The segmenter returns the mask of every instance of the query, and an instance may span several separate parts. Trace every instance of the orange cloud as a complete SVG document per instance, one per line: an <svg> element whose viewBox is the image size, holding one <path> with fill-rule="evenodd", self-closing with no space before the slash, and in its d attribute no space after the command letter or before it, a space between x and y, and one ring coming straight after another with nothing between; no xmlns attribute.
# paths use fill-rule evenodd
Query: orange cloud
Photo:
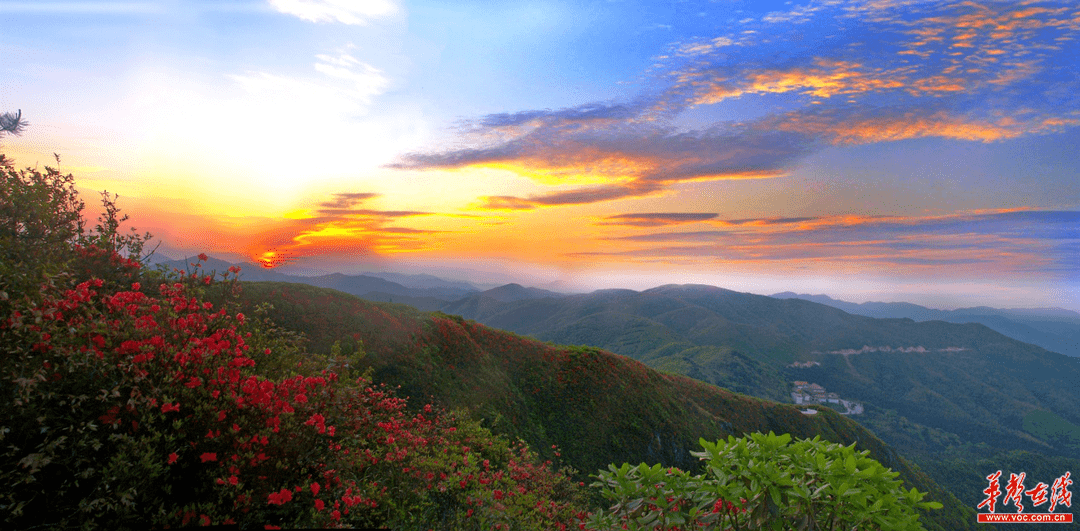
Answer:
<svg viewBox="0 0 1080 531"><path fill-rule="evenodd" d="M799 92L813 97L828 98L838 95L847 95L888 90L903 87L904 83L895 74L865 68L860 63L819 58L813 67L802 67L779 70L768 70L746 73L742 79L708 79L710 72L688 73L681 78L698 90L690 102L695 105L707 105L748 94Z"/></svg>
<svg viewBox="0 0 1080 531"><path fill-rule="evenodd" d="M980 100L1016 98L1015 87L1045 71L1052 52L1061 51L1060 43L1074 41L1080 29L1080 11L1042 5L1002 3L981 4L973 2L935 3L883 0L840 7L870 26L886 43L883 48L888 49L891 34L900 37L892 43L899 61L890 60L889 54L866 56L863 47L837 48L839 56L806 58L807 65L773 67L767 61L756 63L751 60L732 65L720 54L713 63L708 60L713 50L707 46L694 48L706 59L688 63L669 74L675 83L674 96L683 98L686 105L710 105L752 94L801 94L814 99L810 103L817 105L844 98L827 106L838 107L864 101L893 101L892 108L910 107L915 114L922 114L921 97L945 98L956 95L978 95ZM840 136L851 140L868 141L929 136L938 136L986 141L1048 131L1037 123L1014 128L1000 126L996 117L973 116L967 120L923 118L917 121L886 119L878 128L860 124L857 131ZM1042 91L1055 91L1051 80L1045 80ZM1052 120L1054 112L1048 108L1041 119ZM746 41L739 45L749 48L755 43ZM908 94L912 99L904 101L899 95ZM1002 90L1015 90L1011 95L1002 94ZM918 61L907 61L905 57L918 57ZM964 112L951 112L956 115L969 115Z"/></svg>
<svg viewBox="0 0 1080 531"><path fill-rule="evenodd" d="M406 218L435 216L440 214L430 212L403 210L384 210L365 208L366 203L380 196L373 193L335 193L329 200L319 203L313 216L278 220L274 227L254 237L247 246L248 255L256 262L271 267L310 256L329 255L356 255L363 256L409 252L424 248L425 237L443 231L388 225L393 222Z"/></svg>
<svg viewBox="0 0 1080 531"><path fill-rule="evenodd" d="M493 168L508 171L547 186L578 186L571 189L535 194L526 197L502 194L483 196L475 207L482 210L529 210L542 207L589 204L661 194L678 184L692 182L775 178L786 174L786 165L807 150L806 144L799 136L746 128L713 129L708 131L681 133L655 123L630 119L612 127L607 124L606 117L626 115L623 107L607 111L592 109L587 113L571 110L535 112L487 117L477 121L492 127L521 127L527 123L529 130L494 145L427 154L419 153L408 154L389 167L403 169L436 169ZM588 118L575 126L567 124L571 117L588 113ZM638 117L652 112L648 106L638 106ZM605 120L593 119L601 114Z"/></svg>
<svg viewBox="0 0 1080 531"><path fill-rule="evenodd" d="M1037 116L1022 120L1009 116L1000 116L995 119L972 118L953 114L948 111L911 110L901 113L876 115L869 113L863 115L836 113L806 113L794 112L761 125L788 131L802 132L824 138L835 144L857 144L934 137L983 142L993 142L1028 135L1054 132L1079 123L1076 119Z"/></svg>
<svg viewBox="0 0 1080 531"><path fill-rule="evenodd" d="M716 218L719 214L713 213L629 213L607 216L597 221L597 225L609 225L624 226L647 227L677 225L706 221Z"/></svg>

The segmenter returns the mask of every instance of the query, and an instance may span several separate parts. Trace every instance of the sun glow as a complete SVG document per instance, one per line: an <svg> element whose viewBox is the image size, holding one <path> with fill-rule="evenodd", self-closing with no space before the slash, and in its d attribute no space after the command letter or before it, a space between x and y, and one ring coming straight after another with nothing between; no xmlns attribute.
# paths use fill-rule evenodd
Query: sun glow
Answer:
<svg viewBox="0 0 1080 531"><path fill-rule="evenodd" d="M267 269L271 269L292 261L290 257L284 253L280 253L274 250L270 250L263 253L255 258L255 262Z"/></svg>

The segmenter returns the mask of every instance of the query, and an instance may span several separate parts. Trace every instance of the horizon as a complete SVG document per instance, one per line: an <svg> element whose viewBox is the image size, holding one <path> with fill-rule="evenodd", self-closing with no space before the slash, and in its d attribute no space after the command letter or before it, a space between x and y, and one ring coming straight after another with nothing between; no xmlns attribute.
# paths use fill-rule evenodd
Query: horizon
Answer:
<svg viewBox="0 0 1080 531"><path fill-rule="evenodd" d="M729 289L728 287L709 284L692 283L682 284L660 284L632 289L627 287L611 286L592 289L565 291L559 291L556 286L550 286L523 284L512 279L503 283L478 282L467 279L469 271L458 270L459 276L441 276L421 271L406 272L394 271L361 271L352 273L313 271L297 271L287 266L266 268L255 262L242 260L230 261L214 256L207 256L211 260L221 260L231 265L250 266L268 270L274 269L276 273L298 277L311 278L329 274L338 274L379 277L380 275L423 276L433 277L443 281L469 284L481 292L509 285L518 285L525 288L537 288L555 292L561 295L587 294L597 291L611 289L625 289L640 292L669 285L697 285ZM903 303L916 304L909 300L851 300L824 293L797 293L787 290L778 292L745 292L751 294L772 297L779 295L790 295L796 297L810 297L825 296L835 301L859 304L866 303ZM973 309L983 307L1001 310L1064 310L1077 313L1080 318L1080 312L1059 307L1033 307L1019 306L1011 307L975 306L935 307L918 304L929 309L948 311L962 309ZM194 263L198 261L198 256L187 256L180 258L172 258L161 255L158 259L150 261L151 266L159 263L180 262ZM475 274L482 274L478 271L471 271Z"/></svg>
<svg viewBox="0 0 1080 531"><path fill-rule="evenodd" d="M782 2L459 2L376 0L247 0L228 3L200 0L174 3L75 1L13 2L0 6L10 28L0 38L0 67L7 73L0 113L21 110L29 125L21 135L0 137L0 150L20 167L53 164L74 175L92 221L99 190L115 193L132 226L155 235L165 256L207 254L275 266L282 272L400 272L489 284L517 283L551 290L642 289L668 284L702 284L765 295L788 291L854 302L909 302L932 308L1080 308L1080 77L1072 50L1080 33L1080 7L1065 1L1001 2L870 1Z"/></svg>

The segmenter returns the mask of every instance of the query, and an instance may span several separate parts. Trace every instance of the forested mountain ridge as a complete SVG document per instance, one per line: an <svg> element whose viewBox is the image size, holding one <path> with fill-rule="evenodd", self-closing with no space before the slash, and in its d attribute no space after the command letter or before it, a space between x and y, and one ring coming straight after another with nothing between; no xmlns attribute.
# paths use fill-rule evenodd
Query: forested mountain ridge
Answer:
<svg viewBox="0 0 1080 531"><path fill-rule="evenodd" d="M235 264L243 267L242 280L296 282L332 288L375 301L404 303L422 310L439 310L452 314L473 314L484 300L504 302L526 298L562 297L562 293L510 284L486 290L464 281L447 280L431 275L410 275L395 273L367 273L359 275L333 275L303 276L283 273L251 263L233 264L212 257L205 266L222 272ZM782 292L770 296L783 299L797 298L834 307L851 314L880 318L909 318L916 321L939 320L956 323L980 323L1008 337L1039 346L1051 351L1073 356L1080 356L1080 314L1055 308L1020 310L1012 310L984 307L938 310L904 302L890 303L870 302L857 304L834 299L824 295L810 295ZM185 268L190 261L163 258L153 260L169 267Z"/></svg>
<svg viewBox="0 0 1080 531"><path fill-rule="evenodd" d="M669 285L643 291L615 290L489 305L465 317L496 327L559 343L593 345L638 359L655 368L692 376L742 393L788 401L792 380L815 382L847 399L865 404L866 413L852 417L927 469L938 481L957 489L952 469L941 469L943 455L975 466L994 454L1018 450L1032 452L1030 459L1057 455L1079 466L1080 445L1080 360L1003 336L982 325L855 316L832 307L799 299L778 299L710 287ZM793 366L795 361L817 361L804 369Z"/></svg>
<svg viewBox="0 0 1080 531"><path fill-rule="evenodd" d="M797 407L733 393L683 376L657 372L627 357L594 348L556 346L441 313L423 313L404 305L375 303L332 291L296 284L258 282L244 284L244 303L253 310L259 303L270 302L274 308L267 314L274 322L307 335L309 352L365 351L361 364L374 370L376 380L400 386L399 393L453 408L464 408L481 417L497 432L526 440L530 446L576 468L583 478L610 463L648 462L693 469L698 463L690 454L699 438L712 439L756 431L784 432L800 438L816 436L870 450L873 457L902 474L903 480L946 504L945 510L923 514L927 528L967 529L974 520L970 510L871 433L849 419L826 409L808 416ZM561 457L554 454L551 445L559 447Z"/></svg>
<svg viewBox="0 0 1080 531"><path fill-rule="evenodd" d="M878 302L853 303L834 299L824 295L812 295L785 292L771 295L775 298L797 298L827 305L843 310L851 314L882 318L908 318L918 321L938 320L954 323L979 323L1011 338L1039 346L1051 351L1076 357L1080 355L1080 314L1058 308L1004 309L985 307L960 308L955 310L934 309L909 303L897 302L890 303Z"/></svg>
<svg viewBox="0 0 1080 531"><path fill-rule="evenodd" d="M450 303L430 289L411 288L368 275L326 275L319 277L299 277L247 266L241 278L299 282L333 288L376 301L405 303L424 310L438 309L506 330L564 344L592 345L635 358L653 367L685 375L742 393L788 402L791 381L812 379L849 399L866 402L869 414L859 419L881 428L881 414L890 411L931 430L942 430L938 443L954 433L958 441L985 442L1003 449L1027 449L1068 455L1080 441L1069 436L1080 424L1080 380L1075 362L995 333L976 324L916 323L906 319L883 319L849 314L831 306L794 298L772 298L706 286L663 286L639 292L617 288L569 295L513 284L471 293ZM1040 411L1058 416L1064 424L1049 436L1024 429L1025 418ZM792 369L792 362L811 360L825 364L807 369ZM934 444L909 441L911 450L935 452ZM426 279L427 285L443 290L464 286ZM224 269L230 264L211 259L205 267ZM912 311L917 305L895 303L887 305ZM903 353L878 348L909 350ZM854 351L862 354L828 354Z"/></svg>
<svg viewBox="0 0 1080 531"><path fill-rule="evenodd" d="M495 327L560 343L593 345L638 359L654 367L684 374L757 396L781 399L789 393L788 381L814 379L845 396L899 411L901 415L945 429L958 428L1008 432L1013 440L1000 441L1003 447L1023 447L1028 437L1021 433L1024 415L1039 409L1051 410L1073 424L1080 424L1080 365L1075 359L1014 340L978 324L918 323L908 319L880 319L851 315L836 308L798 299L777 299L711 287L669 285L638 292L627 290L603 290L588 294L526 300L476 307L458 305L464 316ZM792 362L812 360L823 364L809 369L790 369Z"/></svg>

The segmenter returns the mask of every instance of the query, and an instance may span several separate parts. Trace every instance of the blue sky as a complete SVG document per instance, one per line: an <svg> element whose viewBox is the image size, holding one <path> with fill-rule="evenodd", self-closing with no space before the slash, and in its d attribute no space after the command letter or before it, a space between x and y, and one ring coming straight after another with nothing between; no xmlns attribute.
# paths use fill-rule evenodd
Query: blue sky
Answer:
<svg viewBox="0 0 1080 531"><path fill-rule="evenodd" d="M1080 83L1075 54L1080 8L1073 2L866 0L791 1L404 2L389 0L275 0L232 2L2 2L0 12L8 23L0 39L0 111L21 109L31 125L23 136L3 138L1 148L21 164L47 164L56 152L85 192L115 191L137 226L160 237L164 254L207 253L259 261L298 271L420 270L581 290L604 287L645 288L672 282L702 282L750 292L822 292L850 300L906 300L933 306L1057 306L1080 310L1080 185Z"/></svg>

